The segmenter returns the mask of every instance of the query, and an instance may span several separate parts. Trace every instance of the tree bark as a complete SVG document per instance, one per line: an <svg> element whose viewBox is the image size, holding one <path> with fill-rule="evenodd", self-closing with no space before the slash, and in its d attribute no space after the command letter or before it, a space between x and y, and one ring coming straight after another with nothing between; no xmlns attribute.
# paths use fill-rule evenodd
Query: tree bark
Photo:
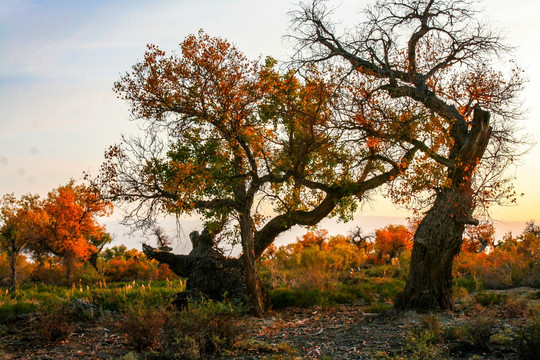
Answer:
<svg viewBox="0 0 540 360"><path fill-rule="evenodd" d="M452 266L455 258L461 249L463 233L466 224L478 225L478 221L471 217L474 209L472 179L477 166L487 147L492 130L489 125L490 113L479 108L475 110L470 130L462 126L464 133L455 132L456 139L456 145L451 151L454 167L448 171L448 179L451 185L439 191L432 207L421 221L415 234L408 279L404 291L396 297L395 307L402 310L413 309L420 311L426 311L436 309L452 309Z"/></svg>
<svg viewBox="0 0 540 360"><path fill-rule="evenodd" d="M10 291L13 292L17 291L18 289L17 270L17 252L13 251L11 251L10 256L10 268L11 272L10 276L11 278Z"/></svg>
<svg viewBox="0 0 540 360"><path fill-rule="evenodd" d="M179 255L159 250L143 244L143 251L148 257L168 265L175 274L187 278L186 291L178 296L179 301L175 304L181 306L189 299L197 298L201 296L219 301L227 299L240 301L246 303L248 298L245 283L245 278L242 263L239 259L227 258L213 248L214 234L204 230L201 235L197 231L190 233L190 239L193 245L192 251L187 255Z"/></svg>
<svg viewBox="0 0 540 360"><path fill-rule="evenodd" d="M463 197L463 193L456 189L448 189L440 192L437 196L434 204L420 223L414 237L414 244L411 257L411 264L405 290L396 297L395 307L402 310L413 309L420 311L426 311L434 309L452 309L452 266L454 258L458 254L462 244L462 235L464 230L465 222L457 221L456 215L464 209L470 203L469 199Z"/></svg>
<svg viewBox="0 0 540 360"><path fill-rule="evenodd" d="M66 278L68 282L68 283L72 283L74 278L74 272L77 260L75 255L70 253L68 253L64 255L64 263L66 267Z"/></svg>
<svg viewBox="0 0 540 360"><path fill-rule="evenodd" d="M267 312L267 303L264 298L264 292L258 276L256 265L256 259L254 244L254 225L250 213L240 215L240 226L243 255L245 277L245 281L250 309L253 315L261 317Z"/></svg>

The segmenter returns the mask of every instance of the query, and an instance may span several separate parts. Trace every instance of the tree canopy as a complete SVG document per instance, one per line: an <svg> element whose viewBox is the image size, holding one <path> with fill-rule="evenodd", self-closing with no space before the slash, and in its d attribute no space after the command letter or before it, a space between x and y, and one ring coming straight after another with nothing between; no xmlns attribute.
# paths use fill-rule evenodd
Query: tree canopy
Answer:
<svg viewBox="0 0 540 360"><path fill-rule="evenodd" d="M367 192L384 184L401 174L413 158L417 148L409 144L374 146L372 137L360 128L346 131L336 125L344 115L336 111L341 101L339 89L340 72L322 72L315 66L308 67L301 73L294 71L278 71L274 60L268 57L264 63L250 61L226 40L210 37L202 32L188 37L181 43L181 54L169 56L152 44L141 61L115 85L116 92L130 104L133 118L142 122L143 133L140 137L123 138L121 144L109 148L99 177L93 181L105 191L107 197L132 207L127 222L137 227L150 228L158 214L188 214L196 212L205 219L205 226L210 233L235 234L241 241L245 260L253 263L280 233L296 225L314 225L331 213L346 217L355 210L353 196L361 199Z"/></svg>

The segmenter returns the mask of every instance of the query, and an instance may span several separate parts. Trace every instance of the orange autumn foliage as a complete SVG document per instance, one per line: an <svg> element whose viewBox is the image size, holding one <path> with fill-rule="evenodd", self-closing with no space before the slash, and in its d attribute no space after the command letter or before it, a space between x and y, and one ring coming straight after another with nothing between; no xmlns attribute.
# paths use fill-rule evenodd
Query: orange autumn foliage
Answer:
<svg viewBox="0 0 540 360"><path fill-rule="evenodd" d="M124 245L121 245L105 250L103 255L104 265L104 271L107 281L151 280L162 280L175 278L176 276L166 264L159 264L156 260L148 259L144 253L135 249L128 250Z"/></svg>
<svg viewBox="0 0 540 360"><path fill-rule="evenodd" d="M495 229L492 223L482 223L477 226L470 226L466 231L462 247L462 251L473 253L480 253L484 252L488 248L492 249L496 246L494 244L495 238L494 240Z"/></svg>
<svg viewBox="0 0 540 360"><path fill-rule="evenodd" d="M413 243L412 239L413 237L413 232L403 225L389 225L384 228L376 230L375 235L375 245L379 258L386 258L389 260L396 257L405 250L411 250Z"/></svg>
<svg viewBox="0 0 540 360"><path fill-rule="evenodd" d="M50 192L43 205L43 210L45 217L40 227L40 246L52 253L64 259L68 268L68 276L71 276L74 264L78 260L86 260L97 250L91 242L91 238L101 238L105 236L105 228L97 222L96 217L110 214L113 205L108 201L101 198L98 192L84 185L75 185L74 181L70 181L67 185L61 186Z"/></svg>

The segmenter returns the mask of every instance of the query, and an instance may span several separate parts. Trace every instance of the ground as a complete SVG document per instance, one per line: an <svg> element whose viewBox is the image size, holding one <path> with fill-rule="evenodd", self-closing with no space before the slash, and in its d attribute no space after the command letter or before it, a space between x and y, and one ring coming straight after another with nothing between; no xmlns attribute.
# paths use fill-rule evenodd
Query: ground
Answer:
<svg viewBox="0 0 540 360"><path fill-rule="evenodd" d="M224 358L233 359L362 359L383 358L396 354L407 355L404 346L406 339L414 328L417 328L422 315L413 312L374 314L367 313L365 304L358 303L326 308L316 307L305 309L291 308L274 312L264 319L246 318L245 326L248 330L248 336L238 344L233 352L226 354ZM37 315L23 315L4 323L0 331L0 359L30 359L34 360L57 359L120 359L134 350L127 343L126 338L115 325L115 314L111 313L94 320L81 321L75 324L73 331L66 340L52 345L46 345L31 334L31 325ZM519 359L517 354L504 347L493 345L487 351L453 350L444 358L457 359ZM446 326L459 324L470 318L465 311L436 313L441 325ZM515 325L520 319L510 317L498 316L496 320L496 327L501 330ZM525 290L523 296L528 295Z"/></svg>

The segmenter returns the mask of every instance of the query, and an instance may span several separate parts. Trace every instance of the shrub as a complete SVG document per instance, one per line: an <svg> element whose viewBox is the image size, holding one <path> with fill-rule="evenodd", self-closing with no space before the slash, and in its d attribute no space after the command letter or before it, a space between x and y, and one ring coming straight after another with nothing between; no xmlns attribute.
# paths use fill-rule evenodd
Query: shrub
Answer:
<svg viewBox="0 0 540 360"><path fill-rule="evenodd" d="M343 304L352 303L356 300L357 296L353 293L349 292L344 289L340 290L338 290L330 292L329 292L328 296L328 300L329 304L335 303L339 304Z"/></svg>
<svg viewBox="0 0 540 360"><path fill-rule="evenodd" d="M488 313L487 315L474 314L461 326L460 339L474 350L481 351L489 349L490 340L495 331L495 325L496 319L492 313Z"/></svg>
<svg viewBox="0 0 540 360"><path fill-rule="evenodd" d="M523 317L528 315L529 311L529 300L520 298L509 297L506 302L502 308L503 314L501 315L508 317Z"/></svg>
<svg viewBox="0 0 540 360"><path fill-rule="evenodd" d="M166 351L176 357L183 359L207 359L220 356L224 351L232 349L234 344L242 339L244 332L240 317L244 309L227 302L215 302L208 300L203 300L199 302L191 303L182 311L173 311L168 314L166 325L167 329L165 342Z"/></svg>
<svg viewBox="0 0 540 360"><path fill-rule="evenodd" d="M455 286L465 288L469 293L474 291L477 290L478 285L476 277L471 275L467 275L469 276L456 277L455 280Z"/></svg>
<svg viewBox="0 0 540 360"><path fill-rule="evenodd" d="M135 347L139 351L154 347L157 343L164 324L166 319L164 310L161 308L156 309L145 307L143 303L137 302L127 308L121 319L118 323L119 328L125 333L128 339L129 343Z"/></svg>
<svg viewBox="0 0 540 360"><path fill-rule="evenodd" d="M376 292L379 294L380 300L391 301L398 293L402 292L405 286L405 282L402 280L391 278L374 278L370 281L376 288Z"/></svg>
<svg viewBox="0 0 540 360"><path fill-rule="evenodd" d="M432 314L420 318L420 324L411 330L406 340L404 350L409 354L408 359L428 360L433 359L434 360L444 358L444 349L441 345L443 332L439 321L436 315Z"/></svg>
<svg viewBox="0 0 540 360"><path fill-rule="evenodd" d="M474 298L475 302L483 306L500 305L506 304L506 303L508 299L508 295L503 293L489 292L479 292L474 295Z"/></svg>
<svg viewBox="0 0 540 360"><path fill-rule="evenodd" d="M390 311L393 307L391 304L387 303L374 303L365 309L365 312L368 313L385 313Z"/></svg>
<svg viewBox="0 0 540 360"><path fill-rule="evenodd" d="M279 289L273 289L269 291L269 296L272 303L273 307L277 309L281 309L287 307L295 306L300 307L306 307L316 305L324 303L323 302L322 292L317 289L311 290L281 288Z"/></svg>
<svg viewBox="0 0 540 360"><path fill-rule="evenodd" d="M73 318L71 310L64 304L56 304L45 309L40 315L37 321L32 323L32 327L33 329L41 340L54 343L60 341L66 340L69 336L75 330L72 322Z"/></svg>
<svg viewBox="0 0 540 360"><path fill-rule="evenodd" d="M526 323L521 326L517 327L516 331L516 335L514 341L515 349L522 359L531 360L538 360L540 357L540 317Z"/></svg>

